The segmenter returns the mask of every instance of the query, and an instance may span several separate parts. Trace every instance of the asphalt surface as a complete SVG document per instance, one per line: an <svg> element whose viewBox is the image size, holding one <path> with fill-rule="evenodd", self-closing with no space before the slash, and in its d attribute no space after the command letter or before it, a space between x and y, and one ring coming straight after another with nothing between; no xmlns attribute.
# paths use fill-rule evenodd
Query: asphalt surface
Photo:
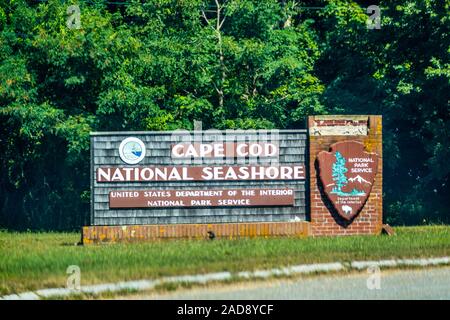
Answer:
<svg viewBox="0 0 450 320"><path fill-rule="evenodd" d="M235 300L256 299L286 300L291 299L348 299L352 300L369 299L439 299L450 300L450 266L441 268L406 270L384 271L380 273L367 272L339 275L327 275L285 280L276 280L241 283L203 288L184 289L171 293L156 295L145 295L134 297L132 299L185 299L189 300L206 299L220 300L225 299Z"/></svg>

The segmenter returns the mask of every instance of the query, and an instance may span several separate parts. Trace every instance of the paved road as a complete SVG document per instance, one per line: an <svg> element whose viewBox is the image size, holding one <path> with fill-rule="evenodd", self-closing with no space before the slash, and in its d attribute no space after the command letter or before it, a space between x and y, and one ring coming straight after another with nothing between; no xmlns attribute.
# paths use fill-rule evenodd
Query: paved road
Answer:
<svg viewBox="0 0 450 320"><path fill-rule="evenodd" d="M368 289L368 281L369 273L360 273L344 275L332 275L303 278L292 280L276 280L242 284L236 284L178 291L170 294L143 296L132 298L151 299L229 299L234 300L257 299L351 299L439 299L450 300L450 267L443 268L388 271L382 271L380 275L380 289ZM372 277L369 281L372 288L377 286L376 278Z"/></svg>

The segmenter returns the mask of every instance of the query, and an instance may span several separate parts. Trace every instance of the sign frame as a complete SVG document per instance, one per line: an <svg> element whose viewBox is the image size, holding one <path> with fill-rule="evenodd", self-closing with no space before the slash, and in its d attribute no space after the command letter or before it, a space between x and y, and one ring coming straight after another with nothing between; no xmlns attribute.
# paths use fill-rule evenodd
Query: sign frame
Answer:
<svg viewBox="0 0 450 320"><path fill-rule="evenodd" d="M294 188L295 198L294 205L282 206L238 207L240 206L214 208L208 207L209 211L217 211L218 218L207 217L205 213L206 208L200 208L194 212L200 219L176 219L187 215L186 208L174 208L174 218L153 218L145 219L140 217L148 216L143 210L162 212L156 209L136 208L135 219L125 217L127 210L118 209L109 214L104 204L106 189L116 185L112 190L119 190L126 186L125 190L130 190L158 189L169 189L175 186L186 188L185 181L153 182L155 183L123 181L119 183L97 182L97 169L102 166L126 168L137 167L180 166L179 162L173 165L167 162L171 154L171 146L178 142L170 139L171 132L148 132L144 131L124 132L91 132L91 204L90 225L103 225L185 223L217 223L246 221L251 222L277 222L306 220L307 208L309 200L307 196L307 177L309 173L307 165L307 129L294 129L292 130L274 130L279 139L274 142L278 148L276 153L280 158L278 165L292 167L301 167L302 177L288 181L282 180L234 180L224 189L235 188L279 188L283 187ZM125 163L115 155L110 163L101 162L104 156L110 156L116 152L117 145L126 137L135 137L145 141L147 154L145 158L136 165L129 165ZM269 166L274 157L252 159L247 158L243 161L254 161L249 163L234 162L237 158L231 159L223 158L223 163L217 163L217 158L205 157L205 167L214 167L221 166L225 167L258 166L262 167ZM248 143L254 137L270 135L270 130L232 130L235 136L234 140L222 140L226 143ZM193 181L191 188L219 188L229 181L217 180L209 181ZM196 136L209 133L206 131L189 131L194 137L193 143L197 143ZM153 145L146 142L145 136L152 136ZM217 141L206 138L204 143L213 143ZM161 216L167 216L169 213L157 213ZM192 167L199 167L194 160ZM237 210L242 210L242 215L237 214ZM161 150L161 145L165 145L165 150ZM174 161L182 161L186 159L174 159ZM114 215L117 219L109 218ZM179 142L187 143L183 139ZM105 191L98 191L101 187ZM115 136L115 140L110 139Z"/></svg>

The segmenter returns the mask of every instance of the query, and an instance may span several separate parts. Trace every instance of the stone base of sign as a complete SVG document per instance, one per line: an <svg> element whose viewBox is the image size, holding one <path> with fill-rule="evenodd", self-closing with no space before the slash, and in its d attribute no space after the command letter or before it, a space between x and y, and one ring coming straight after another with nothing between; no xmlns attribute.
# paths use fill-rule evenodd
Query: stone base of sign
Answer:
<svg viewBox="0 0 450 320"><path fill-rule="evenodd" d="M310 213L311 235L316 236L350 235L367 234L380 234L382 229L382 173L383 169L382 150L382 116L362 115L354 116L350 115L328 116L310 116L308 125L309 129L310 171ZM328 151L332 144L347 140L358 141L364 144L365 151L377 153L379 157L378 171L375 178L369 198L359 214L352 221L347 221L334 212L332 205L327 199L319 182L317 156L322 151Z"/></svg>
<svg viewBox="0 0 450 320"><path fill-rule="evenodd" d="M86 244L149 241L164 239L202 239L221 238L232 239L250 237L275 237L280 236L305 237L310 234L310 226L309 222L303 221L297 222L271 222L249 223L231 223L209 224L181 224L159 225L138 225L116 226L86 226L82 228L82 243Z"/></svg>

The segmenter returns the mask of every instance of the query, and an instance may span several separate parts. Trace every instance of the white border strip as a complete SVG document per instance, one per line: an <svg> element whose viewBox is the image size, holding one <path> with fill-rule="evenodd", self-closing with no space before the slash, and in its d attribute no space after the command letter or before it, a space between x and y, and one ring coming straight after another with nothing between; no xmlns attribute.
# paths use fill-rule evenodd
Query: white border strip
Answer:
<svg viewBox="0 0 450 320"><path fill-rule="evenodd" d="M366 269L369 267L387 267L410 266L424 266L422 267L429 266L450 264L450 257L442 257L440 258L418 259L401 259L391 260L369 261L355 261L350 263L350 268L359 270Z"/></svg>

